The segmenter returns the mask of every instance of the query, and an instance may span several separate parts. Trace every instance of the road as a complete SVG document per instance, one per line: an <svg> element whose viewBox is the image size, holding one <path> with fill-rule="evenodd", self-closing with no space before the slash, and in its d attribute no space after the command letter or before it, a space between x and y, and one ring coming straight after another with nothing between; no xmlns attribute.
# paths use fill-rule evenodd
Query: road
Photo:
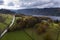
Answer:
<svg viewBox="0 0 60 40"><path fill-rule="evenodd" d="M13 19L9 27L10 28L14 23L15 19L15 15L13 15Z"/></svg>
<svg viewBox="0 0 60 40"><path fill-rule="evenodd" d="M9 28L14 24L15 19L15 15L13 15L13 18L11 24L10 23ZM6 28L0 36L0 39L8 30L8 28Z"/></svg>

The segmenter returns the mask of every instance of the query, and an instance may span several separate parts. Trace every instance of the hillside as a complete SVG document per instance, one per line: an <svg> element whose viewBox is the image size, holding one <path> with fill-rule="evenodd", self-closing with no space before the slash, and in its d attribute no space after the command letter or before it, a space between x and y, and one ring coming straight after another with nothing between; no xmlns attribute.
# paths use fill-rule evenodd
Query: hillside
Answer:
<svg viewBox="0 0 60 40"><path fill-rule="evenodd" d="M17 10L14 12L21 14L21 13L27 15L45 15L56 16L60 16L60 8L45 8L43 9L33 8L31 9L25 9Z"/></svg>
<svg viewBox="0 0 60 40"><path fill-rule="evenodd" d="M60 26L59 28L60 24L60 21L57 20L55 21L47 17L37 17L31 16L27 16L23 15L25 16L19 16L17 17L16 15L16 19L12 27L8 29L8 32L0 39L3 40L43 40L47 39L52 40L56 40L58 35L57 33L60 32L57 30L60 30ZM60 34L58 38L59 40L60 38ZM11 36L12 36L12 37L11 38Z"/></svg>
<svg viewBox="0 0 60 40"><path fill-rule="evenodd" d="M8 27L8 24L9 26L12 20L13 16L9 14L0 14L0 33L5 29Z"/></svg>
<svg viewBox="0 0 60 40"><path fill-rule="evenodd" d="M7 14L15 14L15 12L7 9L0 9L0 13Z"/></svg>

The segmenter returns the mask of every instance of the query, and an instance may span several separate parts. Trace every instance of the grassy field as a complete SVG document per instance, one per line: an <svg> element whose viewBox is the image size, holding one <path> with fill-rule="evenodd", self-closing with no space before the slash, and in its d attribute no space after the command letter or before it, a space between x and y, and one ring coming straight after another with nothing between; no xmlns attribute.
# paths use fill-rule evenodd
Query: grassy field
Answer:
<svg viewBox="0 0 60 40"><path fill-rule="evenodd" d="M45 40L45 37L47 37L47 39L49 39L50 40L50 37L52 40L57 40L57 35L59 40L60 40L60 35L58 36L58 30L60 30L60 27L59 27L60 26L59 23L52 22L47 24L49 24L48 29L46 29L46 32L44 32L42 34L39 34L37 32L34 24L34 28L31 27L30 28L27 27L27 28L24 29L24 30L14 30L14 31L10 31L10 32L8 32L2 37L1 40L32 40L33 39L33 40ZM19 19L19 18L22 19L22 17L16 17L16 19L14 24L11 30L13 30L15 26L16 26L17 29L17 26L16 25L18 25L18 23L16 24L16 20ZM25 19L29 19L31 21L31 20L29 19L30 17L25 17L25 18L23 17L25 22ZM40 29L42 29L40 25L43 25L40 22L39 25L37 27L40 27ZM23 24L24 22L22 22ZM45 24L46 22L44 22ZM21 22L20 20L19 21ZM20 27L20 24L19 24ZM44 27L42 26L42 27ZM6 21L7 22L7 21ZM28 21L29 22L29 21ZM33 23L33 22L32 22ZM7 23L8 24L8 23ZM44 25L44 24L43 24ZM15 25L15 26L14 25ZM24 26L25 27L25 26ZM3 27L2 27L3 28ZM60 33L59 34L60 34Z"/></svg>
<svg viewBox="0 0 60 40"><path fill-rule="evenodd" d="M42 35L38 35L34 30L30 28L31 29L25 29L25 32L35 40L43 40L43 39Z"/></svg>
<svg viewBox="0 0 60 40"><path fill-rule="evenodd" d="M10 32L6 33L2 39L0 40L31 40L31 38L29 38L29 36L24 33L26 32L22 31L17 31L13 32Z"/></svg>
<svg viewBox="0 0 60 40"><path fill-rule="evenodd" d="M44 36L47 34L45 33L40 34L42 35L38 35L35 30L30 28L31 29L25 29L25 32L35 40L44 40ZM57 31L52 31L54 30L51 31L51 30L47 32L50 32L50 34L53 40L56 40L57 38ZM60 35L59 38L60 40Z"/></svg>
<svg viewBox="0 0 60 40"><path fill-rule="evenodd" d="M45 35L45 33L40 35L37 35L37 33L36 32L34 32L34 30L33 31L31 29L25 29L25 32L24 31L15 31L15 32L9 32L4 35L1 39L1 40L33 40L31 38L33 38L34 40L44 40L44 35ZM57 39L57 36L58 35L57 32L51 31L50 33L51 33L51 37L53 38L53 40L56 40ZM59 40L60 40L60 35L59 35ZM26 32L26 33L25 32ZM28 34L28 35L27 35Z"/></svg>
<svg viewBox="0 0 60 40"><path fill-rule="evenodd" d="M33 40L39 40L44 40L44 35L47 33L44 33L40 35L37 34L34 30L30 28L31 29L25 29L23 32L22 30L20 31L9 32L4 35L1 39L2 40L32 40L31 38L33 38ZM57 38L57 32L56 31L51 31L50 33L52 38L54 39L52 40L56 40ZM59 38L60 40L60 35Z"/></svg>
<svg viewBox="0 0 60 40"><path fill-rule="evenodd" d="M7 14L0 14L0 30L2 30L6 28L10 23L11 22L13 17L11 16L13 15Z"/></svg>

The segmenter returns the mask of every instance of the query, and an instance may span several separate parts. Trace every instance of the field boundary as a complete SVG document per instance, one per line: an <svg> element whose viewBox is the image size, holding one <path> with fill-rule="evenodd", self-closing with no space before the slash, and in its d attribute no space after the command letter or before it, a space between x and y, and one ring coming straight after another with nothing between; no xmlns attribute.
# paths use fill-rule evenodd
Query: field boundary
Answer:
<svg viewBox="0 0 60 40"><path fill-rule="evenodd" d="M6 29L0 34L0 39L6 32L7 34L8 29L14 24L15 19L15 15L13 15L13 18L10 24L11 25L8 25Z"/></svg>

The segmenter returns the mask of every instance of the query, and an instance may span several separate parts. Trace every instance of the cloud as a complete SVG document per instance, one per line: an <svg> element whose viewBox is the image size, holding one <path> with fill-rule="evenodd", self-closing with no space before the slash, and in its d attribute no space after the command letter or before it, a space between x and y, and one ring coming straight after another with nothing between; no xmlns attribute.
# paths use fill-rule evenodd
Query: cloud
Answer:
<svg viewBox="0 0 60 40"><path fill-rule="evenodd" d="M1 2L3 0L0 0L0 2L2 5L0 5L0 8L11 9L19 9L32 8L47 8L56 7L60 7L60 0L4 0L4 2Z"/></svg>
<svg viewBox="0 0 60 40"><path fill-rule="evenodd" d="M4 1L2 0L0 0L0 5L3 5Z"/></svg>

